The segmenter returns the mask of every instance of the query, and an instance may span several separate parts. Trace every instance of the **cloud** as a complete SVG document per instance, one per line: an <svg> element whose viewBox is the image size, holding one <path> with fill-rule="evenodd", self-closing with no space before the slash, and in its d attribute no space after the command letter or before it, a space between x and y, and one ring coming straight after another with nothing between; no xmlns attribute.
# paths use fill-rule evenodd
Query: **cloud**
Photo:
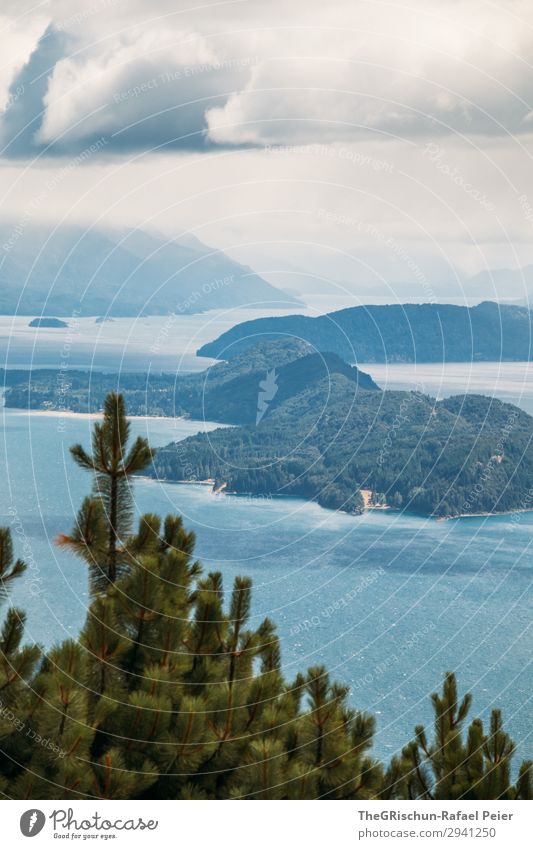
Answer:
<svg viewBox="0 0 533 849"><path fill-rule="evenodd" d="M327 142L355 139L363 135L406 138L452 134L503 136L531 131L533 71L528 59L533 55L533 33L530 26L520 26L520 19L478 3L432 5L431 1L423 7L416 3L410 8L388 6L388 17L378 19L370 12L360 19L361 3L347 9L344 32L322 30L318 45L313 39L311 46L290 57L288 47L256 67L244 90L233 95L224 106L208 111L209 138L216 143L241 144ZM533 16L529 8L523 22L531 24Z"/></svg>
<svg viewBox="0 0 533 849"><path fill-rule="evenodd" d="M40 18L31 4L5 0L1 16L12 15L7 38L6 66L0 81L0 134L7 151L0 165L5 194L2 213L12 228L27 220L73 221L91 225L101 219L117 227L156 227L170 237L191 229L200 238L259 270L275 284L296 288L302 272L308 275L300 286L324 292L328 279L354 293L376 293L386 280L411 280L410 287L397 287L402 295L427 299L428 293L413 276L413 262L423 270L436 293L448 292L451 268L460 267L462 278L488 267L533 264L532 75L531 69L533 8L523 0L497 4L472 0L381 0L291 0L221 0L153 0L47 0Z"/></svg>
<svg viewBox="0 0 533 849"><path fill-rule="evenodd" d="M265 144L351 141L366 135L407 139L451 134L501 136L531 132L533 71L527 59L533 54L533 10L521 0L495 6L476 0L423 0L385 5L355 0L327 4L295 1L281 18L282 5L242 0L203 7L160 0L149 8L135 0L126 8L115 0L98 0L88 5L55 0L46 6L54 20L23 68L14 75L10 91L28 91L0 120L7 156L32 156L40 152L74 154L105 135L107 154L161 149L207 150L215 146L261 146Z"/></svg>
<svg viewBox="0 0 533 849"><path fill-rule="evenodd" d="M49 19L38 15L23 19L7 15L8 10L3 2L0 12L0 37L2 41L2 60L0 68L0 114L10 107L12 101L9 98L8 90L14 77L26 63L37 41L46 29Z"/></svg>
<svg viewBox="0 0 533 849"><path fill-rule="evenodd" d="M66 42L65 36L49 26L39 40L37 49L33 51L27 62L15 77L9 89L6 109L0 124L0 132L1 146L4 156L31 156L38 152L39 146L34 143L43 119L43 104L48 88L49 77L56 63L64 53Z"/></svg>
<svg viewBox="0 0 533 849"><path fill-rule="evenodd" d="M83 47L65 30L50 26L40 39L28 61L12 82L8 98L13 103L0 124L6 156L28 157L40 154L75 154L105 137L107 153L159 149L203 150L206 144L206 111L218 104L223 104L231 92L244 85L253 59L216 54L202 36L195 33L152 28L144 32L138 29ZM23 91L24 95L15 99L15 93Z"/></svg>

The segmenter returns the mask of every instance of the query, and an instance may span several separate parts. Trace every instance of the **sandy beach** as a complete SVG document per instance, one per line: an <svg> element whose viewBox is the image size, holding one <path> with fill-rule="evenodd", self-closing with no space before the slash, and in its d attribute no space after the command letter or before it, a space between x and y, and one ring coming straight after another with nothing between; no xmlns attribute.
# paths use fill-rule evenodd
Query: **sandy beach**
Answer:
<svg viewBox="0 0 533 849"><path fill-rule="evenodd" d="M26 409L10 407L4 407L3 410L9 410L10 415L26 415L55 418L88 419L98 419L102 417L102 412L87 413L77 412L66 410L62 411L56 410ZM151 421L172 421L185 420L185 417L181 416L168 417L164 416L132 415L128 415L128 419L132 420Z"/></svg>

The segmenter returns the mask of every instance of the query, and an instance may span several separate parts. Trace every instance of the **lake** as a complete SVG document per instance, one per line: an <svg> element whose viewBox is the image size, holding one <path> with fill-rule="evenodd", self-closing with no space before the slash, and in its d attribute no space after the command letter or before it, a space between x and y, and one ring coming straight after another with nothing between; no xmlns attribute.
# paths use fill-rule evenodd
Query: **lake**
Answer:
<svg viewBox="0 0 533 849"><path fill-rule="evenodd" d="M349 685L352 705L375 713L379 722L374 753L386 759L409 740L417 722L432 722L429 698L448 669L456 670L461 690L474 693L473 715L486 715L492 706L502 707L506 726L525 756L531 720L531 579L533 572L533 513L440 522L399 513L376 511L357 517L332 512L297 499L255 499L213 495L206 486L178 485L141 479L135 483L136 512L181 512L187 526L197 532L197 555L208 568L222 569L228 590L235 575L251 575L254 585L254 624L267 615L279 624L286 675L290 676L311 665L326 664L334 677ZM76 441L89 445L91 419L3 410L2 429L0 523L12 526L18 555L29 561L30 569L14 590L14 601L28 612L27 638L48 646L66 637L75 637L84 618L88 598L85 566L52 545L56 533L70 530L81 499L90 490L90 477L72 463L67 448ZM147 435L155 446L186 437L205 425L184 420L140 419L133 421L133 433ZM483 366L454 366L457 384L451 378L441 390L447 394L458 392L468 374L485 393L492 394L495 372ZM420 371L410 377L408 367L388 367L397 380L418 381ZM425 369L425 380L440 385L439 366ZM512 383L529 369L513 364L507 378ZM497 389L501 394L517 389L500 379ZM366 366L381 384L378 366ZM523 406L533 404L531 385L525 398Z"/></svg>
<svg viewBox="0 0 533 849"><path fill-rule="evenodd" d="M403 364L370 364L358 363L358 367L371 375L381 388L393 390L417 390L438 398L464 392L488 395L519 406L533 415L533 362L484 362L482 363L456 363L434 364L421 363Z"/></svg>
<svg viewBox="0 0 533 849"><path fill-rule="evenodd" d="M134 318L115 318L99 323L92 317L73 317L64 319L68 326L63 328L30 328L31 316L0 316L0 368L64 368L127 371L158 371L185 372L202 371L216 361L209 358L196 358L196 350L232 327L236 324L268 315L283 316L295 311L291 310L229 308L191 315L138 316ZM309 307L298 311L308 315L317 315L317 308Z"/></svg>

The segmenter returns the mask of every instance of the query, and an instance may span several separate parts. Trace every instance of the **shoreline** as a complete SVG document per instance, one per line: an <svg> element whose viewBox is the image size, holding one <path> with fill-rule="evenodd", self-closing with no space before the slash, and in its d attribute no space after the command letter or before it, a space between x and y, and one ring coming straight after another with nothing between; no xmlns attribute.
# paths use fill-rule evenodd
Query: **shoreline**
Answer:
<svg viewBox="0 0 533 849"><path fill-rule="evenodd" d="M79 412L68 410L63 411L55 410L46 410L3 406L3 412L8 411L16 415L27 415L54 418L88 419L101 418L104 411L92 412ZM146 421L144 420L159 421L193 421L183 416L171 416L137 415L128 415L128 419Z"/></svg>
<svg viewBox="0 0 533 849"><path fill-rule="evenodd" d="M139 480L176 485L180 485L192 486L196 485L201 486L209 486L213 487L215 483L214 479L198 480L169 480L171 479L153 477L149 475L135 474L135 479ZM226 494L232 494L231 492Z"/></svg>
<svg viewBox="0 0 533 849"><path fill-rule="evenodd" d="M533 512L533 506L528 508L518 508L506 511L488 512L464 513L448 516L440 516L420 514L413 512L399 510L387 504L371 504L372 490L364 489L361 493L364 503L364 509L362 514L373 512L404 512L408 515L431 519L437 522L447 522L460 519L493 518ZM66 410L62 411L11 407L3 405L2 409L4 413L8 411L12 414L21 416L27 415L59 419L83 419L87 420L101 418L102 411L89 413ZM184 416L129 415L128 418L135 421L160 421L164 422L195 421ZM242 493L234 491L227 491L223 485L215 494L222 494L237 497L251 497L260 500L271 500L285 497L282 495ZM211 479L203 480L176 480L162 479L158 481L178 485L194 485L214 487L215 481ZM154 481L158 479L145 475L137 475L139 479ZM332 512L340 512L346 515L353 515L349 511L337 510ZM312 503L318 503L311 499L300 499ZM207 423L199 421L197 423L201 425ZM229 425L217 425L225 428ZM287 496L290 497L301 498L301 496ZM332 509L318 505L325 509Z"/></svg>
<svg viewBox="0 0 533 849"><path fill-rule="evenodd" d="M343 510L337 510L320 505L316 500L307 498L297 495L293 495L254 493L243 493L223 488L213 490L215 479L199 480L175 480L163 478L155 478L148 475L137 475L137 479L154 482L175 485L211 487L214 495L222 495L239 498L257 499L257 501L272 501L287 498L299 500L309 504L314 504L325 510L335 513L341 513L347 516L360 517L370 513L395 513L425 519L429 519L436 522L446 522L460 519L493 518L533 512L533 508L522 508L506 511L464 514L453 516L437 516L399 509L388 505L372 505L364 509L363 513L353 513Z"/></svg>
<svg viewBox="0 0 533 849"><path fill-rule="evenodd" d="M516 514L528 513L533 512L533 506L529 508L518 508L506 511L489 512L467 513L459 514L454 516L432 517L437 519L437 521L452 521L456 519L471 518L486 518L506 516L510 516Z"/></svg>

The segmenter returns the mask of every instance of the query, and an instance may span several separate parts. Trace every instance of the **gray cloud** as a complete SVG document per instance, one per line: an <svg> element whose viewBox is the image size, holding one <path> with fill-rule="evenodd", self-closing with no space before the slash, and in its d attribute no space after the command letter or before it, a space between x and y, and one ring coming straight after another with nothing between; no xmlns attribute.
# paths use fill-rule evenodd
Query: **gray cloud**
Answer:
<svg viewBox="0 0 533 849"><path fill-rule="evenodd" d="M48 88L49 77L56 63L64 54L66 47L66 37L49 26L28 61L14 79L9 89L8 106L0 123L0 147L4 156L35 156L41 147L35 143L35 137L42 123L44 112L44 101Z"/></svg>
<svg viewBox="0 0 533 849"><path fill-rule="evenodd" d="M282 43L277 52L257 66L245 89L234 94L224 106L207 113L211 140L229 143L296 143L349 141L362 136L414 138L461 134L468 136L501 136L531 132L533 125L533 69L529 60L533 53L532 10L516 2L515 9L524 11L523 23L503 9L488 9L485 4L474 2L439 4L415 4L410 8L390 9L387 19L376 20L370 15L357 23L358 4L348 9L345 32L323 30L320 37L301 49L297 58L290 54L289 46Z"/></svg>
<svg viewBox="0 0 533 849"><path fill-rule="evenodd" d="M0 82L0 134L7 151L0 165L6 196L1 210L11 228L36 220L94 222L105 218L112 226L156 227L170 237L191 229L202 239L254 267L275 284L325 293L327 285L373 298L393 280L405 281L391 295L427 299L428 291L412 268L422 269L435 293L447 292L456 267L462 280L483 269L533 264L532 92L533 8L528 0L493 3L476 0L411 0L408 5L357 0L284 0L192 3L179 0L50 0L33 11L34 4L6 0L0 12L0 23L11 13L13 21Z"/></svg>
<svg viewBox="0 0 533 849"><path fill-rule="evenodd" d="M53 21L23 69L13 79L11 92L24 86L25 93L5 114L0 124L7 156L33 156L40 152L73 154L105 135L107 153L167 149L201 151L217 146L247 147L275 143L347 142L367 135L411 139L457 134L494 136L519 135L533 130L533 70L528 61L533 51L532 10L523 0L517 0L504 9L475 0L462 3L413 0L409 7L389 6L385 18L382 7L362 2L333 2L325 12L323 4L294 2L282 22L276 19L282 7L241 0L205 8L160 0L149 8L135 1L126 7L117 0L97 0L90 6L56 0L49 5Z"/></svg>
<svg viewBox="0 0 533 849"><path fill-rule="evenodd" d="M51 25L44 33L28 61L11 83L8 98L9 107L0 121L3 156L23 158L39 155L74 155L105 137L105 154L164 149L201 151L210 145L207 135L206 111L224 104L231 93L244 85L254 59L250 57L217 57L207 48L201 37L175 36L170 33L156 39L151 35L117 39L115 44L106 44L104 49L90 47L80 50L71 36Z"/></svg>

